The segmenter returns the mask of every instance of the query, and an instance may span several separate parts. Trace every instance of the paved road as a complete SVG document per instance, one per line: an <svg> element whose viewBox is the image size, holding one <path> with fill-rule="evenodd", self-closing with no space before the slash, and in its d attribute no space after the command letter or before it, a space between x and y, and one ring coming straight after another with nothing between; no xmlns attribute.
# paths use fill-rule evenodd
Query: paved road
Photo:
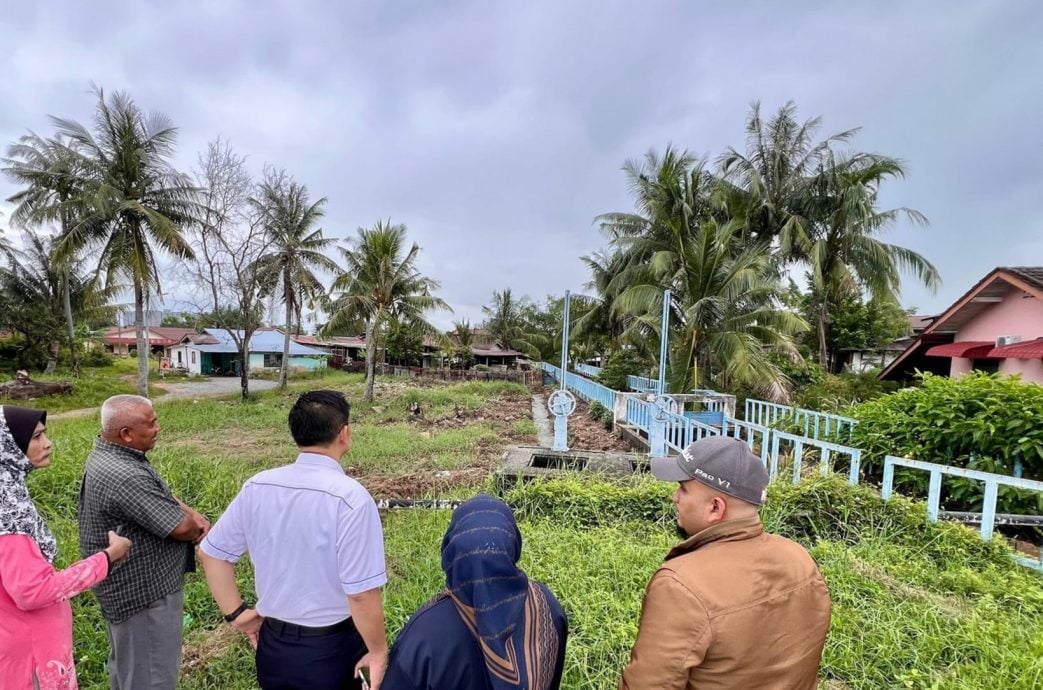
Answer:
<svg viewBox="0 0 1043 690"><path fill-rule="evenodd" d="M168 383L158 379L154 381L163 387L167 392L156 400L217 396L240 392L240 379L236 377L214 377L207 381L172 383ZM250 380L249 388L251 392L267 390L275 388L278 382L266 380Z"/></svg>

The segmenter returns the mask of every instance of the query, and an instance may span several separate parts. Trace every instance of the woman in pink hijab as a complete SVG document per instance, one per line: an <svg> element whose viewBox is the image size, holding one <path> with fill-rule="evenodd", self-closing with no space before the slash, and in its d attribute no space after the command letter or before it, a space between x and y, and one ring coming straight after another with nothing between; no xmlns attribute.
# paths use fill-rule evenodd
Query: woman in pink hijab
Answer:
<svg viewBox="0 0 1043 690"><path fill-rule="evenodd" d="M57 547L54 536L38 512L29 495L26 480L30 471L50 465L52 445L45 432L46 411L0 405L0 688L7 690L77 690L72 651L72 613L69 599L106 578L112 565L126 556L131 546L130 541L110 531L108 548L61 571L54 569Z"/></svg>

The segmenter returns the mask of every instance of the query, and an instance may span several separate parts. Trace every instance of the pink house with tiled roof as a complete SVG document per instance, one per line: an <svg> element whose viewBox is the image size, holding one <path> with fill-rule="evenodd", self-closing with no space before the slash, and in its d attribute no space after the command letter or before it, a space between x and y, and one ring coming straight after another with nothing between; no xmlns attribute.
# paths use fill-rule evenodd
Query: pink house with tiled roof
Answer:
<svg viewBox="0 0 1043 690"><path fill-rule="evenodd" d="M976 370L1020 375L1023 381L1043 384L1043 267L1000 267L989 273L955 303L931 322L914 342L879 375L882 379L909 380L916 370L951 376L957 376Z"/></svg>

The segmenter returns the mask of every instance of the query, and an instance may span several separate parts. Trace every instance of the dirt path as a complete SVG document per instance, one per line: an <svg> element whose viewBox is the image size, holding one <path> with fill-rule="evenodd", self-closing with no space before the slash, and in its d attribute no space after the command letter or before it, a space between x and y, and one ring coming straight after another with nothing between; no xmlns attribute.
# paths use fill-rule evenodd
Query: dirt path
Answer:
<svg viewBox="0 0 1043 690"><path fill-rule="evenodd" d="M154 402L169 400L220 396L234 394L240 392L240 379L229 377L227 378L214 378L207 381L172 383L161 383L166 392L154 399ZM69 419L86 417L97 412L99 407L88 407L48 415L48 419ZM276 387L277 382L265 380L250 380L250 392L269 390Z"/></svg>

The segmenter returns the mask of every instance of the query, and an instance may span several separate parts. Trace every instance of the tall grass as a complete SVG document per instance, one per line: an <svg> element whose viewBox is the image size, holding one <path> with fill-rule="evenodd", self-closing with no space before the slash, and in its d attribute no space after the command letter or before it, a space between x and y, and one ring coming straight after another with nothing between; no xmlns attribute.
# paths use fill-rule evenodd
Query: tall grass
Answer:
<svg viewBox="0 0 1043 690"><path fill-rule="evenodd" d="M804 543L819 562L833 595L834 615L821 673L829 688L1043 688L1043 578L1012 563L1002 542L984 543L963 526L925 523L923 505L897 499L885 505L868 490L847 487L842 480L814 479L797 486L774 484L762 516L768 528ZM644 587L675 539L671 486L644 478L610 483L579 475L560 480L519 485L505 491L520 520L524 541L522 567L553 590L570 616L570 639L562 688L577 689L614 688L635 636ZM361 396L361 376L336 374L331 378L294 384L289 391L264 393L245 405L229 400L177 401L157 406L163 430L153 460L178 495L212 517L218 516L249 475L293 458L285 417L300 389L319 386L341 388L356 402ZM502 395L528 394L514 385L494 382L427 386L380 381L377 401L353 405L355 444L348 464L360 477L411 474L418 468L468 467L489 444L504 445L518 422L498 422L490 412ZM399 511L384 515L390 581L385 593L389 635L394 636L412 612L443 585L438 548L450 511ZM199 575L192 575L186 583L186 642L190 657L179 686L188 690L243 690L256 687L252 656L243 638L229 635ZM76 560L76 497L82 464L97 431L97 417L55 421L50 428L58 445L53 467L31 477L31 491L59 537L61 563ZM74 599L76 654L82 688L105 688L106 634L92 595ZM408 421L412 402L421 403L424 423ZM252 591L252 572L239 568L242 591ZM448 494L461 499L474 489L455 489Z"/></svg>

